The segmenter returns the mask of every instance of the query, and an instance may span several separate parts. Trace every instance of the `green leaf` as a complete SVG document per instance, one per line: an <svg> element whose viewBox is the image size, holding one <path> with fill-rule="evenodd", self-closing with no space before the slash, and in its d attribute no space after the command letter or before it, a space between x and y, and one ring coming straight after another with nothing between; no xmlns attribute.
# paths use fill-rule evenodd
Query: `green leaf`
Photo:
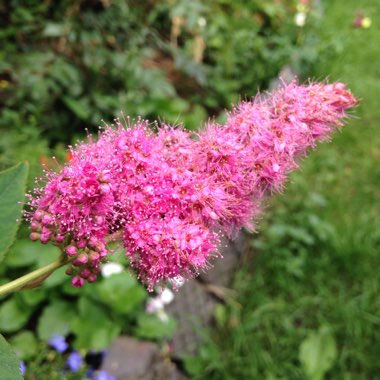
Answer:
<svg viewBox="0 0 380 380"><path fill-rule="evenodd" d="M13 242L18 228L20 224L16 221L21 215L22 205L17 202L23 200L25 191L28 172L28 163L19 163L19 164L0 173L0 263L3 259L6 252Z"/></svg>
<svg viewBox="0 0 380 380"><path fill-rule="evenodd" d="M37 269L46 265L57 259L60 254L59 248L55 246L50 244L44 245L36 243L36 247L38 251L35 252L37 260L35 267ZM67 279L67 275L65 273L66 268L64 267L58 269L45 280L41 285L45 288L53 287L63 283Z"/></svg>
<svg viewBox="0 0 380 380"><path fill-rule="evenodd" d="M25 325L34 309L24 306L21 302L17 302L16 298L14 297L9 300L3 303L0 308L0 330L8 333L13 332L18 330Z"/></svg>
<svg viewBox="0 0 380 380"><path fill-rule="evenodd" d="M321 326L317 332L311 332L303 342L301 343L299 355L299 359L301 363L308 380L322 380L326 372L332 367L337 356L337 352L336 343L334 337L327 326Z"/></svg>
<svg viewBox="0 0 380 380"><path fill-rule="evenodd" d="M146 339L159 339L170 338L173 334L177 326L175 319L172 318L165 315L166 320L162 321L155 315L142 314L139 318L137 327L135 331L136 336Z"/></svg>
<svg viewBox="0 0 380 380"><path fill-rule="evenodd" d="M227 308L224 304L218 304L215 308L214 312L214 316L216 323L218 327L222 327L226 325L228 319L228 315Z"/></svg>
<svg viewBox="0 0 380 380"><path fill-rule="evenodd" d="M83 120L87 120L89 118L90 114L90 110L87 99L86 98L80 99L75 99L71 97L65 96L62 99L66 106L78 117Z"/></svg>
<svg viewBox="0 0 380 380"><path fill-rule="evenodd" d="M32 265L34 269L37 269L52 262L59 256L60 252L59 248L50 244L46 245L43 245L37 242L33 242L27 239L20 239L13 244L5 260L6 265L10 267L22 267ZM43 282L43 286L46 288L55 286L62 283L67 277L65 273L66 268L63 267L58 269Z"/></svg>
<svg viewBox="0 0 380 380"><path fill-rule="evenodd" d="M186 373L193 376L200 375L203 373L205 367L205 363L203 359L199 356L183 356L182 358L181 356Z"/></svg>
<svg viewBox="0 0 380 380"><path fill-rule="evenodd" d="M29 306L33 306L32 307L37 305L47 298L46 291L43 289L39 289L35 288L33 289L29 289L21 291L23 292L18 293L18 297L22 300L22 302Z"/></svg>
<svg viewBox="0 0 380 380"><path fill-rule="evenodd" d="M41 247L45 247L40 244L27 239L19 239L12 245L8 252L5 262L8 267L16 268L28 266L33 264L37 261L39 252Z"/></svg>
<svg viewBox="0 0 380 380"><path fill-rule="evenodd" d="M0 335L0 380L23 380L20 372L20 361L12 350L10 345L6 341L2 335Z"/></svg>
<svg viewBox="0 0 380 380"><path fill-rule="evenodd" d="M130 273L124 272L122 273L116 274L104 279L101 283L97 284L97 293L99 300L108 305L117 312L126 314L136 309L144 300L148 296L144 289Z"/></svg>
<svg viewBox="0 0 380 380"><path fill-rule="evenodd" d="M206 110L202 107L198 105L194 105L189 112L182 116L186 129L195 130L199 127L199 125L207 120L208 116Z"/></svg>
<svg viewBox="0 0 380 380"><path fill-rule="evenodd" d="M36 266L35 264L36 269L50 263L58 258L61 252L59 248L51 244L44 245L37 242L35 244L31 243L35 246L32 252L35 254L36 258ZM32 246L30 248L32 251Z"/></svg>
<svg viewBox="0 0 380 380"><path fill-rule="evenodd" d="M43 287L48 288L57 286L61 284L65 281L69 281L69 278L65 272L67 268L68 267L62 267L54 271L43 283Z"/></svg>
<svg viewBox="0 0 380 380"><path fill-rule="evenodd" d="M60 288L60 289L63 293L68 295L71 296L75 296L79 298L80 295L84 293L83 292L85 289L87 285L87 284L82 288L77 288L73 286L72 285L70 281L66 281Z"/></svg>
<svg viewBox="0 0 380 380"><path fill-rule="evenodd" d="M34 335L31 331L23 331L16 335L11 338L10 343L12 347L17 354L22 360L26 360L31 358L36 355L37 351L38 344L36 339Z"/></svg>
<svg viewBox="0 0 380 380"><path fill-rule="evenodd" d="M72 305L68 303L56 301L50 305L45 308L38 322L37 332L38 336L41 340L48 341L54 335L64 336L68 334L70 330L72 321L75 316L75 311Z"/></svg>
<svg viewBox="0 0 380 380"><path fill-rule="evenodd" d="M76 336L75 347L79 349L106 349L112 341L114 339L121 333L121 326L116 323L110 317L100 306L86 298L81 298L78 303L79 309L79 315L73 321L72 329Z"/></svg>

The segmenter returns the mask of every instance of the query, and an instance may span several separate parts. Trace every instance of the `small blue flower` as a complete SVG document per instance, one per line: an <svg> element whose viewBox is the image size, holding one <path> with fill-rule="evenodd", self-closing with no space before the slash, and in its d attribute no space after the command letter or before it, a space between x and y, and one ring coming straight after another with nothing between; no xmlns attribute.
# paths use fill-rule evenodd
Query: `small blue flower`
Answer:
<svg viewBox="0 0 380 380"><path fill-rule="evenodd" d="M113 376L107 373L106 371L102 370L98 372L93 379L94 380L117 380L116 377Z"/></svg>
<svg viewBox="0 0 380 380"><path fill-rule="evenodd" d="M81 354L77 351L73 351L68 357L66 363L69 369L73 372L77 372L80 368L81 367L83 362Z"/></svg>
<svg viewBox="0 0 380 380"><path fill-rule="evenodd" d="M68 346L67 341L66 343L65 337L61 336L57 336L56 335L52 336L48 343L49 343L50 346L60 353L62 353L67 350Z"/></svg>
<svg viewBox="0 0 380 380"><path fill-rule="evenodd" d="M21 360L20 363L20 371L22 376L24 376L26 371L26 367L24 362Z"/></svg>

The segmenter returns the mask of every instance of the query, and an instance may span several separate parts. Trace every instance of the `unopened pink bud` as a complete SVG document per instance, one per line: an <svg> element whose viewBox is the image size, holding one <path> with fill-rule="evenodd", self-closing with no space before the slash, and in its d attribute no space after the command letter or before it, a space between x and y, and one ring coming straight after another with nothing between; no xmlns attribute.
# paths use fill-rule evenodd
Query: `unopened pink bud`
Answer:
<svg viewBox="0 0 380 380"><path fill-rule="evenodd" d="M77 259L81 264L86 264L88 262L88 258L87 254L83 253L79 255Z"/></svg>
<svg viewBox="0 0 380 380"><path fill-rule="evenodd" d="M98 253L94 251L93 251L89 254L89 258L91 262L96 262L98 261L100 257L99 253Z"/></svg>
<svg viewBox="0 0 380 380"><path fill-rule="evenodd" d="M65 236L63 235L62 235L59 234L55 236L55 240L57 243L61 243L65 240Z"/></svg>
<svg viewBox="0 0 380 380"><path fill-rule="evenodd" d="M75 276L72 280L71 282L72 286L79 288L83 287L84 283L85 280L79 276Z"/></svg>
<svg viewBox="0 0 380 380"><path fill-rule="evenodd" d="M89 279L87 278L91 275L91 271L90 273L89 269L86 268L82 270L80 274L80 278L81 277L85 279Z"/></svg>
<svg viewBox="0 0 380 380"><path fill-rule="evenodd" d="M41 233L40 240L42 244L46 244L51 240L51 236L52 234L45 233L45 234L43 233L42 235Z"/></svg>
<svg viewBox="0 0 380 380"><path fill-rule="evenodd" d="M88 246L92 248L96 248L96 247L99 242L99 240L94 236L93 236L89 239L88 244Z"/></svg>
<svg viewBox="0 0 380 380"><path fill-rule="evenodd" d="M106 256L108 252L106 249L102 249L99 253L101 259L105 257L106 257Z"/></svg>
<svg viewBox="0 0 380 380"><path fill-rule="evenodd" d="M88 278L87 281L91 283L96 281L97 277L95 274L91 274Z"/></svg>
<svg viewBox="0 0 380 380"><path fill-rule="evenodd" d="M78 267L82 266L82 264L78 259L74 259L72 262L72 265L76 267Z"/></svg>
<svg viewBox="0 0 380 380"><path fill-rule="evenodd" d="M30 225L32 231L40 232L41 230L41 224L35 220L33 220Z"/></svg>
<svg viewBox="0 0 380 380"><path fill-rule="evenodd" d="M76 242L76 246L80 249L84 249L85 248L87 244L85 240L80 240Z"/></svg>
<svg viewBox="0 0 380 380"><path fill-rule="evenodd" d="M42 219L41 223L46 226L51 226L53 224L54 220L51 215L46 214L46 215L43 216Z"/></svg>
<svg viewBox="0 0 380 380"><path fill-rule="evenodd" d="M71 257L75 256L76 254L77 256L77 249L76 247L72 245L73 246L68 246L66 249L66 254Z"/></svg>
<svg viewBox="0 0 380 380"><path fill-rule="evenodd" d="M43 217L43 216L47 213L41 210L36 210L36 212L34 214L34 218L39 221L41 221Z"/></svg>
<svg viewBox="0 0 380 380"><path fill-rule="evenodd" d="M30 240L35 241L39 240L41 236L41 234L37 232L32 232L29 236Z"/></svg>

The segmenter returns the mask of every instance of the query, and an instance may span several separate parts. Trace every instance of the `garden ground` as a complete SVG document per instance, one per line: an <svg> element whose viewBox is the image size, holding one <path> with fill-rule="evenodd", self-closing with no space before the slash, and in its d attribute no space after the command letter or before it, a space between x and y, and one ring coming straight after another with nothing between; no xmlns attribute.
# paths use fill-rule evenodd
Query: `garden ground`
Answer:
<svg viewBox="0 0 380 380"><path fill-rule="evenodd" d="M260 225L252 244L253 255L244 262L244 268L237 273L234 287L237 297L224 308L219 309L216 315L219 325L212 338L206 334L206 341L197 360L189 360L188 364L197 378L220 379L380 379L380 333L380 284L379 263L380 221L379 217L380 151L379 125L380 121L379 91L380 87L380 74L378 42L380 38L380 4L370 0L348 0L343 3L336 0L325 2L321 39L332 41L336 52L330 53L326 48L320 56L314 73L315 77L346 82L355 95L361 99L360 104L346 128L334 138L333 143L322 146L302 163L302 170L293 175L285 193L272 201L268 208L270 212ZM371 28L353 28L353 21L358 10L372 19Z"/></svg>

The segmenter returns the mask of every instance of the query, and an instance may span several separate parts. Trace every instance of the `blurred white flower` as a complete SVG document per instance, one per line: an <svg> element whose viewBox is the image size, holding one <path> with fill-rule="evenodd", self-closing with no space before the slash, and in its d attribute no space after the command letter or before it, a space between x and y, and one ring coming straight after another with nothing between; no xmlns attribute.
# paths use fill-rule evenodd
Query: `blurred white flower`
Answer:
<svg viewBox="0 0 380 380"><path fill-rule="evenodd" d="M163 303L164 305L169 304L173 301L174 297L174 294L170 289L166 288L159 294L159 297Z"/></svg>
<svg viewBox="0 0 380 380"><path fill-rule="evenodd" d="M174 287L177 288L179 288L184 285L185 281L185 279L181 276L177 276L173 278L172 277L171 282L172 282Z"/></svg>
<svg viewBox="0 0 380 380"><path fill-rule="evenodd" d="M106 278L107 278L115 274L121 273L124 269L124 268L121 264L112 262L111 262L104 264L101 269L102 276Z"/></svg>
<svg viewBox="0 0 380 380"><path fill-rule="evenodd" d="M362 28L363 28L367 29L371 27L372 23L372 20L368 17L364 17L362 20Z"/></svg>
<svg viewBox="0 0 380 380"><path fill-rule="evenodd" d="M165 323L169 321L169 317L167 313L163 310L158 310L156 314L158 318L160 321Z"/></svg>
<svg viewBox="0 0 380 380"><path fill-rule="evenodd" d="M156 297L154 298L152 297L147 300L147 301L145 309L147 313L151 314L159 312L161 310L163 310L164 306L164 304L160 298Z"/></svg>
<svg viewBox="0 0 380 380"><path fill-rule="evenodd" d="M297 12L295 15L294 21L297 26L302 27L305 25L306 21L306 13L304 12Z"/></svg>
<svg viewBox="0 0 380 380"><path fill-rule="evenodd" d="M203 17L199 17L197 21L198 21L198 25L201 27L205 27L207 23L206 19Z"/></svg>

